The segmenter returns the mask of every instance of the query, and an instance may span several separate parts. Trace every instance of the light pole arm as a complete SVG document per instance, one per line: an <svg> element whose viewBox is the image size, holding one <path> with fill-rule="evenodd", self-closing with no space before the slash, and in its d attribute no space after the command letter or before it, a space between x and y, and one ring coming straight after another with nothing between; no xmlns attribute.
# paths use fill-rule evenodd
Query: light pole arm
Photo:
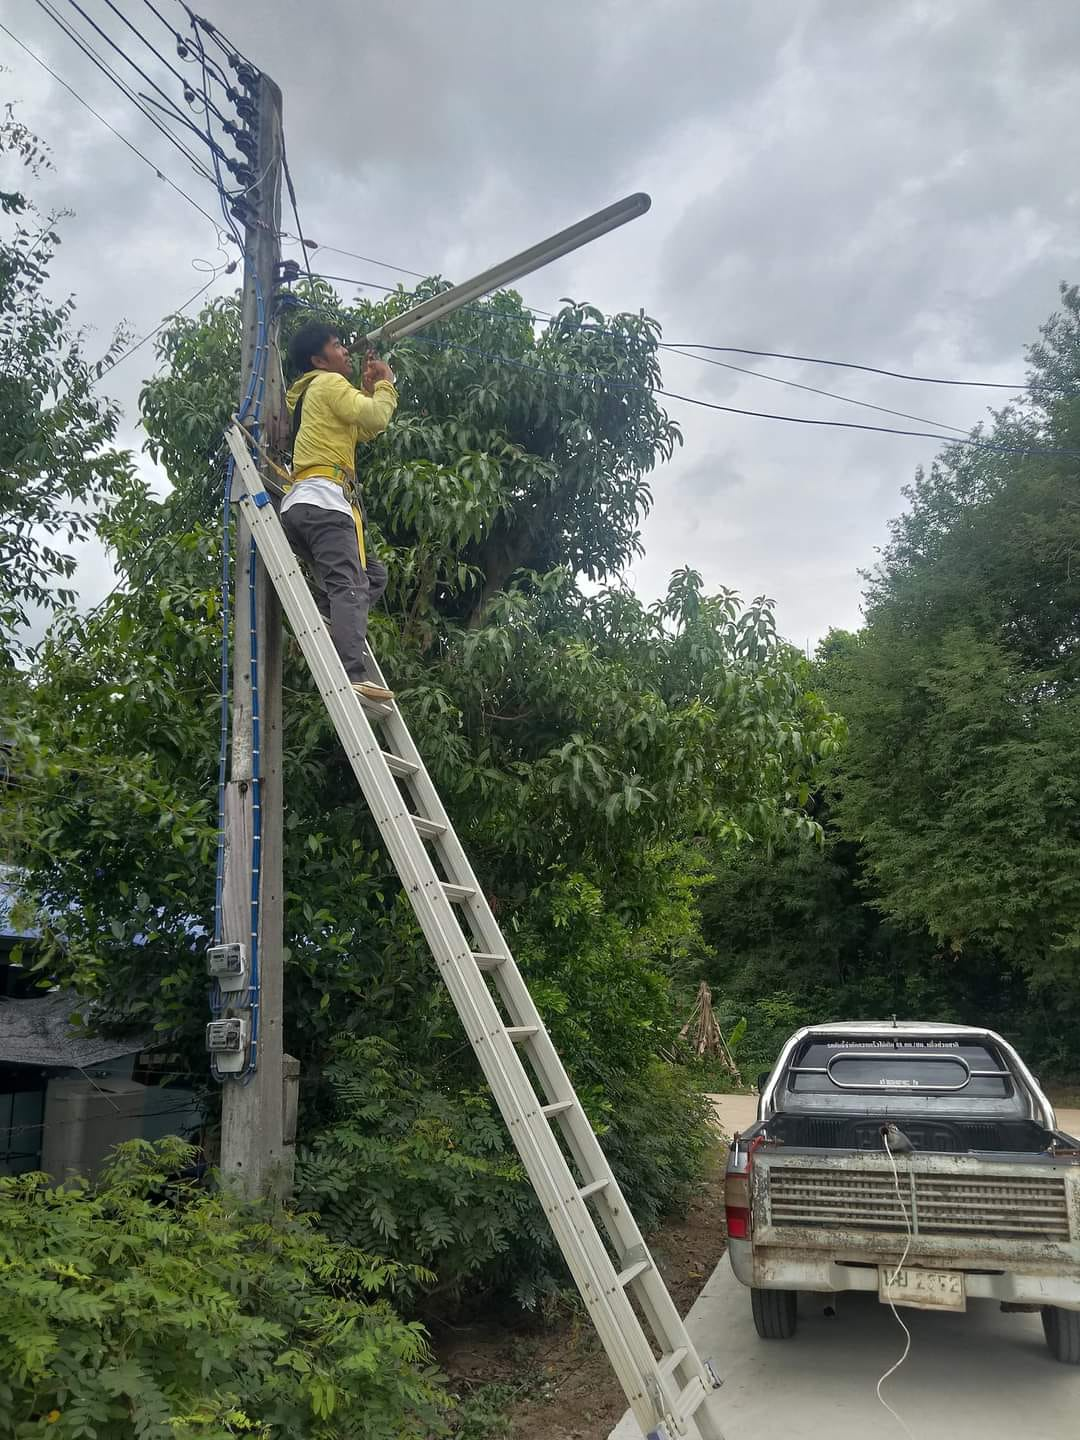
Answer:
<svg viewBox="0 0 1080 1440"><path fill-rule="evenodd" d="M368 343L387 345L398 341L446 317L463 306L507 285L647 212L651 205L651 198L641 191L625 198L467 281L422 302L388 321L366 337Z"/></svg>

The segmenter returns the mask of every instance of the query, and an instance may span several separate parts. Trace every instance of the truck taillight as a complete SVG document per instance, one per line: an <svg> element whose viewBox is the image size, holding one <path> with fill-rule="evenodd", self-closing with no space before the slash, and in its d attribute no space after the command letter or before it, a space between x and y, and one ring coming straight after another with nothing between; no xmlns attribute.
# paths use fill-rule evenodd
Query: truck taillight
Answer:
<svg viewBox="0 0 1080 1440"><path fill-rule="evenodd" d="M748 1239L750 1231L749 1218L749 1208L729 1205L726 1205L726 1219L728 1239Z"/></svg>
<svg viewBox="0 0 1080 1440"><path fill-rule="evenodd" d="M730 1239L748 1239L750 1234L750 1213L749 1174L751 1159L748 1155L745 1169L728 1172L726 1179L725 1202L727 1231Z"/></svg>

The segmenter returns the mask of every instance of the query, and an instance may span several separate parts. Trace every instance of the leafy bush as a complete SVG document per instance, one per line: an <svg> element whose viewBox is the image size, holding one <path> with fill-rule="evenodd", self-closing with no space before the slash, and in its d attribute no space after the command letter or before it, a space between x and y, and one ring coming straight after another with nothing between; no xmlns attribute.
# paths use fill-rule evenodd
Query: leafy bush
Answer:
<svg viewBox="0 0 1080 1440"><path fill-rule="evenodd" d="M647 1232L657 1225L666 1212L684 1211L704 1170L705 1157L717 1139L711 1123L711 1107L698 1088L694 1072L659 1061L653 1061L639 1073L609 1080L603 1116L592 1116L611 1166L641 1229Z"/></svg>
<svg viewBox="0 0 1080 1440"><path fill-rule="evenodd" d="M512 1149L505 1127L488 1093L438 1091L422 1074L402 1064L400 1055L387 1042L371 1038L342 1040L326 1073L334 1093L337 1115L298 1156L297 1179L302 1202L319 1211L325 1225L336 1238L363 1248L390 1248L404 1262L438 1271L437 1286L427 1288L444 1297L457 1296L469 1280L486 1287L502 1275L515 1271L517 1299L531 1305L554 1254L552 1237L524 1171Z"/></svg>
<svg viewBox="0 0 1080 1440"><path fill-rule="evenodd" d="M0 1431L17 1439L47 1434L54 1440L215 1440L238 1435L306 1440L420 1440L442 1432L442 1398L421 1326L399 1319L386 1298L413 1275L405 1268L324 1238L301 1216L271 1213L170 1179L189 1162L191 1151L177 1140L122 1145L98 1181L55 1187L40 1173L0 1180Z"/></svg>
<svg viewBox="0 0 1080 1440"><path fill-rule="evenodd" d="M317 1210L333 1236L362 1248L391 1249L402 1261L436 1270L439 1281L426 1292L439 1302L462 1294L509 1288L518 1302L530 1309L567 1282L543 1213L489 1094L434 1090L428 1077L403 1065L399 1054L382 1040L344 1040L327 1074L336 1095L338 1115L298 1157L298 1186L304 1204ZM713 1137L706 1104L683 1069L654 1061L639 1074L610 1075L605 1086L584 1096L614 1172L642 1228L651 1229L668 1210L685 1208Z"/></svg>

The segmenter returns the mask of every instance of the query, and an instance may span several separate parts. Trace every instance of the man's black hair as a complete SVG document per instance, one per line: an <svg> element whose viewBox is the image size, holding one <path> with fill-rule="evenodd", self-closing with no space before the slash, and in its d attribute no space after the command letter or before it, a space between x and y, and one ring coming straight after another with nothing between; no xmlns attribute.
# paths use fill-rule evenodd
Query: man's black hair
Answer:
<svg viewBox="0 0 1080 1440"><path fill-rule="evenodd" d="M296 332L289 343L288 354L291 369L294 375L299 376L312 369L312 357L320 354L331 339L341 336L338 329L324 322L314 321L305 324Z"/></svg>

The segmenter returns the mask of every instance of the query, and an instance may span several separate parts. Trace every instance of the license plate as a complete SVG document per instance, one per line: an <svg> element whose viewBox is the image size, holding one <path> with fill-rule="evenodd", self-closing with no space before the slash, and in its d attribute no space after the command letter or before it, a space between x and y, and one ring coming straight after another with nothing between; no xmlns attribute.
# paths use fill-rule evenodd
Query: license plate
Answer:
<svg viewBox="0 0 1080 1440"><path fill-rule="evenodd" d="M895 1271L893 1267L879 1267L879 1298L882 1302L927 1309L942 1309L962 1311L966 1310L966 1295L963 1273L908 1267Z"/></svg>

